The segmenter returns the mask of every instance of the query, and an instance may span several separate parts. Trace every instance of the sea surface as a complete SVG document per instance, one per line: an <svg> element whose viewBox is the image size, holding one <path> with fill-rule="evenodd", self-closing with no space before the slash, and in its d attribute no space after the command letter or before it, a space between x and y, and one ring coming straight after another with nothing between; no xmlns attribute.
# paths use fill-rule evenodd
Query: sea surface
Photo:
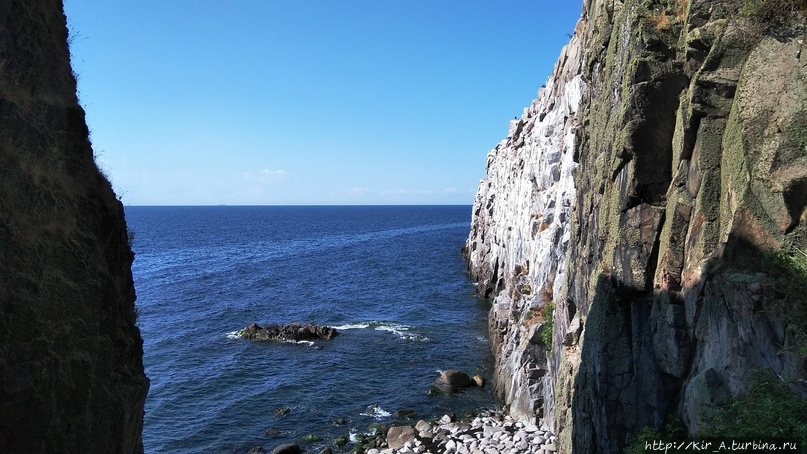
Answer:
<svg viewBox="0 0 807 454"><path fill-rule="evenodd" d="M314 453L331 444L337 437L370 431L373 424L393 425L407 420L396 415L403 409L417 412L408 423L450 412L461 413L495 406L489 388L472 388L461 394L428 396L427 391L441 370L456 369L490 378L492 365L486 330L487 302L476 298L460 250L470 228L471 206L375 206L219 207L126 207L126 215L136 255L133 270L137 294L138 322L144 341L144 363L151 385L146 404L143 437L146 453L240 453L259 445L268 451L278 444L295 442ZM255 342L237 338L233 332L252 324L307 322L335 326L340 334L329 341L311 343Z"/></svg>

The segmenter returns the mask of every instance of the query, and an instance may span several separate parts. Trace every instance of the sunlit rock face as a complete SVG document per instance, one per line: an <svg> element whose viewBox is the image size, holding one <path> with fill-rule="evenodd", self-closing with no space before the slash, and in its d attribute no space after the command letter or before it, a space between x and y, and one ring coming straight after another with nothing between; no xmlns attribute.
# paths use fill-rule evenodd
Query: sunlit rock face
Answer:
<svg viewBox="0 0 807 454"><path fill-rule="evenodd" d="M645 427L659 428L678 420L691 435L701 432L719 406L747 389L757 369L793 383L798 393L805 377L804 357L795 352L798 340L786 324L805 305L804 297L783 292L782 278L764 258L773 250L807 250L807 58L803 23L771 25L739 14L742 0L666 0L654 2L587 0L575 33L538 100L511 124L510 134L488 155L487 172L475 200L472 229L464 250L480 296L491 298L490 335L496 359L495 386L498 398L520 419L541 419L557 433L560 452L619 452ZM553 302L551 319L545 308Z"/></svg>
<svg viewBox="0 0 807 454"><path fill-rule="evenodd" d="M138 453L143 451L141 435L145 399L148 387L142 364L142 342L136 322L131 264L133 259L121 204L95 165L83 111L76 97L76 82L70 67L66 24L61 2L41 0L0 1L0 451L12 453Z"/></svg>
<svg viewBox="0 0 807 454"><path fill-rule="evenodd" d="M550 346L550 306L564 299L562 286L566 269L566 254L570 239L570 215L575 202L574 161L575 136L580 124L578 109L587 86L580 74L581 56L581 41L575 37L563 50L553 74L539 91L538 97L519 119L512 119L508 136L487 155L487 177L481 181L474 205L472 228L465 250L472 278L477 282L479 295L494 299L489 318L492 347L497 354L493 386L499 399L509 403L510 414L525 419L537 420L551 415L544 412L543 402L551 399L552 390L547 359Z"/></svg>

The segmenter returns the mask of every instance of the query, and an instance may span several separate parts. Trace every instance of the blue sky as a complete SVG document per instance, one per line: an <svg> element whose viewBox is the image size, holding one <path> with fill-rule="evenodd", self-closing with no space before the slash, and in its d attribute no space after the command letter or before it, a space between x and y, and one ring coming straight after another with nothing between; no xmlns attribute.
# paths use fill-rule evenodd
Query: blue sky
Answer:
<svg viewBox="0 0 807 454"><path fill-rule="evenodd" d="M321 0L173 0L169 1L65 0L73 62L97 160L126 205L199 205L222 204L271 205L322 204L471 204L480 179L484 177L485 154L506 136L509 120L520 115L546 80L582 9L579 1Z"/></svg>

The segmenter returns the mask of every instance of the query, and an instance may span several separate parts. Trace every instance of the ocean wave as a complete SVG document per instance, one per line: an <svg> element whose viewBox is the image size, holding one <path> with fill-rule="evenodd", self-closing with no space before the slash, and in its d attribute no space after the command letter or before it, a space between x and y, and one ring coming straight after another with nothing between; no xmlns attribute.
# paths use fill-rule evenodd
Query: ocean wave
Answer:
<svg viewBox="0 0 807 454"><path fill-rule="evenodd" d="M334 326L332 327L338 331L357 329L365 329L369 327L371 325L368 323L356 323L350 324L351 323L347 324Z"/></svg>
<svg viewBox="0 0 807 454"><path fill-rule="evenodd" d="M375 419L384 419L390 417L392 413L383 409L377 404L374 404L367 407L360 415L365 416L372 417Z"/></svg>
<svg viewBox="0 0 807 454"><path fill-rule="evenodd" d="M338 331L342 331L360 329L372 329L378 331L384 331L395 335L402 340L411 341L430 342L431 339L418 333L410 331L414 328L408 325L402 324L396 322L380 321L371 321L367 322L360 322L348 323L332 327Z"/></svg>
<svg viewBox="0 0 807 454"><path fill-rule="evenodd" d="M381 324L375 327L375 330L384 331L388 332L397 336L403 340L417 341L424 342L430 342L429 338L417 333L410 333L409 331L412 327L405 325L391 323L393 324Z"/></svg>

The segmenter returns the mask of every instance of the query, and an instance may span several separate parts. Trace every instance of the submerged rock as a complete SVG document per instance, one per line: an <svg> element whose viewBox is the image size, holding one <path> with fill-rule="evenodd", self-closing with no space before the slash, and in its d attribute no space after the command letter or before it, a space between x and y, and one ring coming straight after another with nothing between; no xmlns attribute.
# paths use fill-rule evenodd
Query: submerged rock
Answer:
<svg viewBox="0 0 807 454"><path fill-rule="evenodd" d="M238 336L246 339L260 341L284 340L287 341L303 341L317 339L329 340L333 337L338 334L336 328L321 325L294 323L281 325L273 324L262 326L252 323L243 329L237 332Z"/></svg>

